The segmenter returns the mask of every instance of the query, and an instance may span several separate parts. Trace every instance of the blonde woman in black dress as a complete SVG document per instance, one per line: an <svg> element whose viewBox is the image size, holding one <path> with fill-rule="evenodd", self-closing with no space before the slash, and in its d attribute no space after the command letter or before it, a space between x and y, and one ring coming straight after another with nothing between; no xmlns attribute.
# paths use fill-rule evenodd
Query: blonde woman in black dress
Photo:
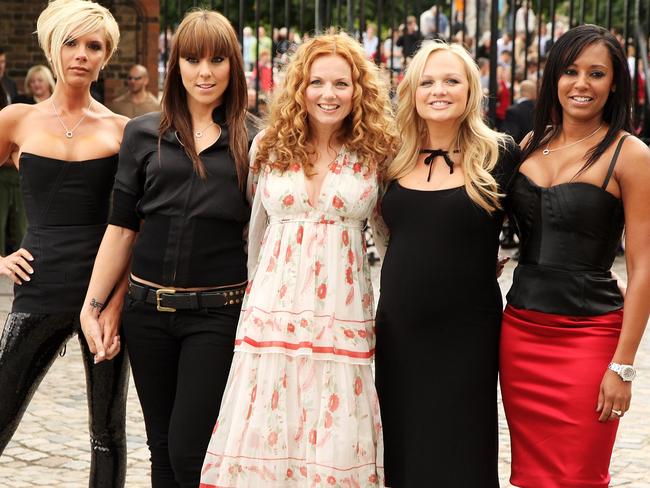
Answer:
<svg viewBox="0 0 650 488"><path fill-rule="evenodd" d="M395 488L433 486L463 488L497 488L497 375L499 330L503 305L496 275L498 239L503 218L502 198L519 158L519 150L509 137L492 131L481 119L482 93L478 68L462 47L433 41L425 42L412 61L399 88L398 124L404 144L387 171L388 186L380 206L391 238L378 237L380 247L387 244L376 323L377 333L376 375L384 428L386 485Z"/></svg>

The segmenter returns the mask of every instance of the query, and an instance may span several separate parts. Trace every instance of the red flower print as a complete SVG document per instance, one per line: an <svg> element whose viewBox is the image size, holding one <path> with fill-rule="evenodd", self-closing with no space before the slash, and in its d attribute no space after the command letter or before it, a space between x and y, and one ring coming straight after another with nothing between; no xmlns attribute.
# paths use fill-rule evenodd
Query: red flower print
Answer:
<svg viewBox="0 0 650 488"><path fill-rule="evenodd" d="M251 395L251 403L255 402L257 389L257 385L255 384L252 390Z"/></svg>
<svg viewBox="0 0 650 488"><path fill-rule="evenodd" d="M287 289L287 287L288 286L284 285L280 288L279 293L279 298L283 298L286 293Z"/></svg>
<svg viewBox="0 0 650 488"><path fill-rule="evenodd" d="M304 227L301 225L300 225L297 232L297 239L296 239L298 244L301 244L303 239Z"/></svg>
<svg viewBox="0 0 650 488"><path fill-rule="evenodd" d="M273 255L273 256L277 258L279 256L280 252L281 243L279 239L278 242L277 240L274 246Z"/></svg>
<svg viewBox="0 0 650 488"><path fill-rule="evenodd" d="M357 162L353 166L353 172L355 173L359 173L361 172L362 168L361 164Z"/></svg>
<svg viewBox="0 0 650 488"><path fill-rule="evenodd" d="M316 430L311 430L309 434L309 442L313 445L315 445L317 441L317 434Z"/></svg>
<svg viewBox="0 0 650 488"><path fill-rule="evenodd" d="M302 166L298 163L292 163L289 167L290 171L296 172L300 171L301 167Z"/></svg>
<svg viewBox="0 0 650 488"><path fill-rule="evenodd" d="M272 410L276 410L278 406L279 398L279 394L278 390L274 390L271 401L271 408Z"/></svg>
<svg viewBox="0 0 650 488"><path fill-rule="evenodd" d="M295 331L295 327L293 323L288 323L287 327L287 331L290 333L294 333Z"/></svg>
<svg viewBox="0 0 650 488"><path fill-rule="evenodd" d="M328 408L331 412L335 412L338 408L339 404L339 397L335 394L331 394L329 401Z"/></svg>
<svg viewBox="0 0 650 488"><path fill-rule="evenodd" d="M342 209L344 206L344 201L340 198L338 196L334 196L332 202L333 207L337 209Z"/></svg>
<svg viewBox="0 0 650 488"><path fill-rule="evenodd" d="M293 205L294 201L294 199L293 195L289 194L290 195L285 196L282 202L284 206L289 206Z"/></svg>
<svg viewBox="0 0 650 488"><path fill-rule="evenodd" d="M364 294L362 300L362 304L364 308L370 308L370 307L372 303L371 295L369 293L365 293L367 294Z"/></svg>
<svg viewBox="0 0 650 488"><path fill-rule="evenodd" d="M349 245L349 235L347 230L343 230L342 233L342 241L345 247Z"/></svg>
<svg viewBox="0 0 650 488"><path fill-rule="evenodd" d="M252 414L252 404L250 404L249 407L246 418L246 420L249 420Z"/></svg>
<svg viewBox="0 0 650 488"><path fill-rule="evenodd" d="M346 305L350 305L351 304L354 297L354 287L350 287L348 294L346 297L345 303Z"/></svg>
<svg viewBox="0 0 650 488"><path fill-rule="evenodd" d="M285 256L285 263L290 263L292 252L290 244L287 248Z"/></svg>
<svg viewBox="0 0 650 488"><path fill-rule="evenodd" d="M327 479L328 484L332 485L336 484L336 480L335 477L330 475Z"/></svg>
<svg viewBox="0 0 650 488"><path fill-rule="evenodd" d="M325 428L329 428L332 426L333 422L333 418L330 412L328 410L325 415L325 419L324 424Z"/></svg>
<svg viewBox="0 0 650 488"><path fill-rule="evenodd" d="M375 474L371 474L369 478L369 482L373 483L377 483L378 479L377 475Z"/></svg>
<svg viewBox="0 0 650 488"><path fill-rule="evenodd" d="M266 272L271 272L274 270L276 262L274 258L272 257L269 261Z"/></svg>
<svg viewBox="0 0 650 488"><path fill-rule="evenodd" d="M278 436L277 432L274 431L270 433L268 437L268 443L270 446L274 446L277 442L278 438Z"/></svg>
<svg viewBox="0 0 650 488"><path fill-rule="evenodd" d="M317 290L317 296L321 299L325 299L327 292L327 287L324 283L320 285Z"/></svg>
<svg viewBox="0 0 650 488"><path fill-rule="evenodd" d="M352 269L351 267L347 267L346 272L346 282L351 285L353 284L353 280Z"/></svg>
<svg viewBox="0 0 650 488"><path fill-rule="evenodd" d="M285 388L286 390L287 384L287 377L286 373L285 373L282 380L282 384L283 388Z"/></svg>
<svg viewBox="0 0 650 488"><path fill-rule="evenodd" d="M293 472L291 468L288 468L287 471L287 476L288 478L292 478L293 476Z"/></svg>
<svg viewBox="0 0 650 488"><path fill-rule="evenodd" d="M360 338L366 338L367 334L365 330L361 329L357 332Z"/></svg>
<svg viewBox="0 0 650 488"><path fill-rule="evenodd" d="M321 268L322 268L322 264L320 261L316 261L315 266L315 275L318 276L319 276Z"/></svg>
<svg viewBox="0 0 650 488"><path fill-rule="evenodd" d="M348 261L351 266L354 262L355 258L354 253L351 248L350 250L349 248L348 253Z"/></svg>
<svg viewBox="0 0 650 488"><path fill-rule="evenodd" d="M307 468L303 466L300 467L300 472L302 476L306 477L307 475Z"/></svg>
<svg viewBox="0 0 650 488"><path fill-rule="evenodd" d="M315 474L314 478L314 482L319 483L321 480L321 478L319 474Z"/></svg>
<svg viewBox="0 0 650 488"><path fill-rule="evenodd" d="M308 322L307 320L303 318L302 320L301 318L300 325L302 328L306 328L308 326Z"/></svg>
<svg viewBox="0 0 650 488"><path fill-rule="evenodd" d="M245 293L248 294L252 288L253 280L249 280L247 285Z"/></svg>
<svg viewBox="0 0 650 488"><path fill-rule="evenodd" d="M363 389L363 385L362 380L359 376L357 376L354 383L354 391L356 396L362 395L361 394Z"/></svg>
<svg viewBox="0 0 650 488"><path fill-rule="evenodd" d="M344 335L349 338L354 338L355 336L354 332L350 329L345 329L344 331Z"/></svg>
<svg viewBox="0 0 650 488"><path fill-rule="evenodd" d="M335 162L332 162L329 168L333 173L338 175L339 174L341 173L342 165L339 164Z"/></svg>

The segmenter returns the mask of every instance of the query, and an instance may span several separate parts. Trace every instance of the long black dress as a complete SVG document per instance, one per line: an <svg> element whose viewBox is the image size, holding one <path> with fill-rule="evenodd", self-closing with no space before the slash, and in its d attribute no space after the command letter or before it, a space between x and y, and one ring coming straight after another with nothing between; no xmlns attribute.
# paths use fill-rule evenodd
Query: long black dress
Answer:
<svg viewBox="0 0 650 488"><path fill-rule="evenodd" d="M464 187L433 191L408 190L394 180L382 200L382 212L391 236L381 274L381 292L377 314L376 379L384 431L386 486L393 488L451 487L456 488L493 488L499 486L497 467L497 381L499 336L502 308L502 299L496 276L496 263L503 212L488 213L470 199ZM519 161L519 147L509 146L492 172L503 194Z"/></svg>

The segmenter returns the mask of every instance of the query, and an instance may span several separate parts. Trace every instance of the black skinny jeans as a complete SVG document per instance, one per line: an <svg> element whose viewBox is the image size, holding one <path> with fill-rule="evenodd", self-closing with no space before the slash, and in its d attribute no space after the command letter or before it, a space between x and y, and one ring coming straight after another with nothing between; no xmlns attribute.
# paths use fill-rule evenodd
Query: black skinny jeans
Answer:
<svg viewBox="0 0 650 488"><path fill-rule="evenodd" d="M86 376L91 448L91 469L89 483L89 488L123 488L125 483L126 461L125 412L129 373L128 362L123 352L112 360L95 365L79 325L78 313L62 313L50 314L13 312L7 318L0 342L0 455L14 434L33 395L61 349L72 335L77 334L81 347Z"/></svg>
<svg viewBox="0 0 650 488"><path fill-rule="evenodd" d="M241 306L191 311L159 312L154 305L134 301L128 294L125 301L122 325L137 391L142 406L151 458L152 488L197 488L200 483L200 474L205 454L218 414L233 355L235 333Z"/></svg>

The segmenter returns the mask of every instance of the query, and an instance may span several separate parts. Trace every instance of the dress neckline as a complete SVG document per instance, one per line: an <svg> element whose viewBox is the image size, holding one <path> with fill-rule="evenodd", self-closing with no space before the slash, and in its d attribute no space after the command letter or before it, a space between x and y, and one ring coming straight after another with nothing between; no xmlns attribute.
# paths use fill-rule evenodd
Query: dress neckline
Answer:
<svg viewBox="0 0 650 488"><path fill-rule="evenodd" d="M321 203L324 197L324 194L327 190L328 181L332 172L331 166L335 163L338 164L341 158L346 152L346 144L344 143L341 147L332 163L327 165L327 171L320 186L315 194L316 200L313 204L310 199L310 195L308 190L307 183L308 179L304 171L303 167L300 168L300 172L302 176L302 189L305 195L306 201L308 206L313 209L319 209Z"/></svg>
<svg viewBox="0 0 650 488"><path fill-rule="evenodd" d="M462 189L465 188L465 184L457 186L448 188L434 189L426 190L428 189L420 189L410 188L403 185L397 179L393 181L401 188L408 191L424 193L434 193L443 192Z"/></svg>
<svg viewBox="0 0 650 488"><path fill-rule="evenodd" d="M553 185L547 186L542 186L537 184L529 177L525 174L520 171L517 171L517 175L521 175L528 184L533 187L542 191L551 191L557 188L564 186L584 186L593 188L601 193L604 193L613 199L618 202L622 202L621 198L617 197L603 188L588 182L580 181L573 181L558 183Z"/></svg>
<svg viewBox="0 0 650 488"><path fill-rule="evenodd" d="M118 157L118 153L111 155L102 157L86 159L82 160L65 160L36 154L25 151L23 151L20 156L18 160L22 160L24 156L29 157L40 159L44 159L58 162L66 164L81 164L112 159Z"/></svg>

